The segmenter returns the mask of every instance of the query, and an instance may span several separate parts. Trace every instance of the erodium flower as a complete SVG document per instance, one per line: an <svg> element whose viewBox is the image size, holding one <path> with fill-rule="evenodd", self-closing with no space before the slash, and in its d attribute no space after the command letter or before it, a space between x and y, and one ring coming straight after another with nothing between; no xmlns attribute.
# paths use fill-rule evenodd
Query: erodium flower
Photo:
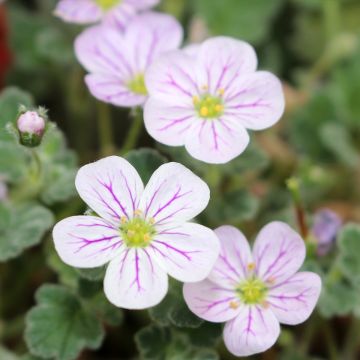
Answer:
<svg viewBox="0 0 360 360"><path fill-rule="evenodd" d="M317 274L310 272L297 272L305 259L305 244L298 234L285 224L280 222L273 222L264 227L256 239L252 254L247 241L241 232L232 226L222 226L215 231L221 241L221 249L219 258L208 278L198 283L184 285L184 296L189 307L197 316L212 322L226 322L224 330L224 340L229 351L238 356L247 356L266 350L274 344L280 333L279 323L294 325L304 322L311 314L316 304L321 290L321 280Z"/></svg>
<svg viewBox="0 0 360 360"><path fill-rule="evenodd" d="M82 167L76 176L76 188L81 197L98 216L76 216L64 219L54 227L53 236L57 252L64 262L77 268L93 268L109 263L104 280L105 293L110 302L120 307L131 309L138 309L150 307L160 302L168 291L168 274L176 279L185 282L193 282L202 280L208 275L219 254L219 242L214 232L206 227L188 221L198 214L207 206L209 199L209 188L202 180L179 163L167 163L154 172L145 189L137 171L123 158L112 156Z"/></svg>
<svg viewBox="0 0 360 360"><path fill-rule="evenodd" d="M280 81L271 73L263 71L256 71L257 59L253 49L248 43L225 37L217 37L205 41L199 48L198 52L175 51L162 57L153 64L146 73L146 85L150 96L145 107L144 118L147 131L159 142L172 146L185 146L188 152L195 158L210 163L226 163L243 152L250 140L246 129L259 130L272 126L280 119L284 109L284 97Z"/></svg>
<svg viewBox="0 0 360 360"><path fill-rule="evenodd" d="M93 96L101 100L118 106L129 107L143 105L147 97L147 91L144 80L144 73L153 61L162 53L178 48L182 41L183 29L173 16L153 12L149 12L135 17L131 22L124 33L111 27L99 25L86 30L76 39L75 48L77 57L82 64L90 73L86 78L86 82Z"/></svg>
<svg viewBox="0 0 360 360"><path fill-rule="evenodd" d="M160 0L60 0L54 12L56 16L67 22L82 24L96 23L101 21L110 25L114 25L123 29L125 28L128 23L138 12L149 9L158 4Z"/></svg>

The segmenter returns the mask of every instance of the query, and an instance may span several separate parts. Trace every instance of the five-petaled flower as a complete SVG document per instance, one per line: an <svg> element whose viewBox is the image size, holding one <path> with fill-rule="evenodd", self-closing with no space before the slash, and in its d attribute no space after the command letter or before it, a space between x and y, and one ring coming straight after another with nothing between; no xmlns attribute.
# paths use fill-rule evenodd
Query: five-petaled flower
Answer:
<svg viewBox="0 0 360 360"><path fill-rule="evenodd" d="M136 16L131 22L124 33L112 27L100 25L85 30L76 40L75 47L77 57L82 64L90 73L86 78L86 82L93 96L101 100L118 106L131 107L143 105L147 97L147 91L144 80L145 72L152 62L162 53L176 49L180 46L183 36L183 29L176 19L169 15L152 12L143 14Z"/></svg>
<svg viewBox="0 0 360 360"><path fill-rule="evenodd" d="M96 23L101 21L104 23L117 26L124 29L128 23L137 13L151 8L159 3L159 0L60 0L54 12L56 16L67 22L82 24Z"/></svg>
<svg viewBox="0 0 360 360"><path fill-rule="evenodd" d="M197 51L175 51L161 57L147 71L145 80L149 95L144 111L144 118L147 131L159 142L172 146L185 146L187 150L194 158L210 163L226 163L242 153L250 140L246 129L259 130L272 126L280 119L284 109L284 97L280 81L271 73L263 71L256 71L257 59L253 49L248 43L225 37L219 37L206 40Z"/></svg>
<svg viewBox="0 0 360 360"><path fill-rule="evenodd" d="M221 246L220 256L212 271L207 279L198 283L184 284L184 297L191 310L200 317L211 322L227 322L224 329L224 340L229 351L238 356L247 356L264 351L274 344L280 333L279 323L294 325L304 322L311 314L319 297L321 289L321 280L317 274L310 272L297 272L305 258L305 246L302 238L286 224L279 222L273 222L264 227L256 239L252 254L247 241L241 232L232 226L223 226L215 230L220 240Z"/></svg>
<svg viewBox="0 0 360 360"><path fill-rule="evenodd" d="M59 222L52 231L57 252L65 263L80 268L89 268L98 267L108 263L104 283L105 294L112 303L120 307L131 309L140 309L150 307L159 303L167 293L168 285L168 274L178 280L185 282L197 282L207 277L218 256L220 246L217 237L213 231L201 225L188 221L196 216L207 206L209 199L209 188L202 180L179 163L170 163L163 165L154 172L145 189L139 175L130 163L121 157L112 156L82 167L77 174L76 187L80 196L98 216L76 216L67 218Z"/></svg>

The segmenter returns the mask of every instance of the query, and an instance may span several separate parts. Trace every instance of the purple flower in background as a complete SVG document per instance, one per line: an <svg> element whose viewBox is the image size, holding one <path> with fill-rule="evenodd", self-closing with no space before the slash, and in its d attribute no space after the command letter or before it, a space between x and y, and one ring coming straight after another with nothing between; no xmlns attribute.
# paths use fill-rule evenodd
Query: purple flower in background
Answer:
<svg viewBox="0 0 360 360"><path fill-rule="evenodd" d="M144 80L145 72L152 62L162 53L178 48L182 42L183 32L181 25L171 16L164 14L151 12L134 17L124 33L114 28L102 25L96 26L86 30L76 39L75 48L77 57L82 64L90 73L85 79L91 93L98 99L118 106L131 107L143 105L147 97L147 91Z"/></svg>
<svg viewBox="0 0 360 360"><path fill-rule="evenodd" d="M280 81L269 72L257 71L257 58L253 49L248 43L225 37L217 37L206 41L198 48L189 48L185 51L175 51L162 57L153 64L146 73L146 84L149 94L149 98L145 106L144 119L147 130L157 141L172 146L184 146L194 158L210 163L226 163L242 153L248 144L249 136L246 129L259 130L272 126L280 119L284 109L284 97Z"/></svg>
<svg viewBox="0 0 360 360"><path fill-rule="evenodd" d="M197 316L212 322L226 322L224 330L224 340L229 351L238 356L247 356L267 350L274 344L280 333L279 323L294 325L304 322L311 314L319 297L321 289L321 280L317 274L310 272L297 272L303 263L305 256L305 246L302 238L286 224L279 222L272 222L263 228L255 242L252 253L245 237L240 231L231 226L222 226L215 231L221 241L221 249L219 258L212 271L206 280L196 283L184 285L184 297L189 307Z"/></svg>
<svg viewBox="0 0 360 360"><path fill-rule="evenodd" d="M314 219L312 230L312 234L315 236L317 244L317 251L319 256L323 256L327 254L331 249L336 239L337 234L342 225L342 221L340 217L334 212L328 209L322 209L315 214Z"/></svg>
<svg viewBox="0 0 360 360"><path fill-rule="evenodd" d="M112 156L82 167L77 174L76 187L80 196L98 216L75 216L64 219L55 226L53 233L56 250L63 261L69 265L81 268L93 268L109 263L104 280L104 290L108 300L117 306L130 309L141 309L156 305L164 298L168 288L168 274L182 282L193 282L202 280L209 274L219 254L219 242L214 232L206 227L188 221L197 215L207 206L209 199L209 188L202 180L178 162L165 164L155 171L145 189L139 175L130 163L120 157Z"/></svg>
<svg viewBox="0 0 360 360"><path fill-rule="evenodd" d="M118 26L123 30L130 20L138 12L149 9L158 4L160 0L60 0L54 12L56 16L67 22L83 24L95 23L101 21L108 24Z"/></svg>

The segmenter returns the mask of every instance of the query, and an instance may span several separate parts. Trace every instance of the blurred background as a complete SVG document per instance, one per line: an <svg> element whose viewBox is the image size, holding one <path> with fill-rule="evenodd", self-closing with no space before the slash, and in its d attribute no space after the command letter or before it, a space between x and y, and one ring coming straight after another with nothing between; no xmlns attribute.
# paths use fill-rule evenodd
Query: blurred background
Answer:
<svg viewBox="0 0 360 360"><path fill-rule="evenodd" d="M174 159L191 168L211 185L213 196L209 207L200 220L212 228L225 223L236 225L252 239L264 223L273 220L284 220L300 231L307 241L309 257L304 267L321 274L324 286L318 308L309 321L296 328L284 327L277 345L253 359L310 359L353 360L360 359L360 97L360 0L162 0L158 10L174 14L185 27L186 43L196 43L214 35L232 36L249 42L257 49L259 68L272 71L282 80L286 96L286 114L276 127L252 135L252 145L238 158L223 166L208 166L191 158L181 149L164 147L154 142L143 129L135 140L136 148L147 148L127 155L137 164L161 163L165 159ZM124 154L132 119L130 111L110 106L103 108L89 93L83 81L84 72L74 56L73 42L81 27L65 23L51 15L57 0L8 0L0 6L0 125L12 121L17 111L16 104L41 105L49 109L49 117L60 129L58 138L48 144L44 152L49 156L50 182L55 186L46 188L38 200L59 219L86 210L74 192L73 179L77 166L101 157L106 150L102 143L103 130L99 118L106 116L110 118L114 144L113 153ZM110 320L106 324L107 335L96 351L83 350L77 358L83 360L106 359L135 359L140 355L145 359L212 360L218 358L212 351L216 344L220 359L233 359L218 340L221 333L219 326L198 323L182 308L174 308L178 290L176 285L165 303L149 312L116 312L97 300ZM16 256L0 256L0 350L0 360L38 359L28 353L29 340L22 340L26 313L35 304L34 293L45 282L59 283L78 288L80 294L95 294L101 287L100 275L73 273L55 257L49 234L42 243ZM10 193L23 174L20 156L2 143L0 133L0 174ZM150 317L163 326L139 335L138 331L149 324ZM7 240L0 227L0 252L6 251ZM205 348L198 355L194 348ZM180 321L188 318L188 326Z"/></svg>

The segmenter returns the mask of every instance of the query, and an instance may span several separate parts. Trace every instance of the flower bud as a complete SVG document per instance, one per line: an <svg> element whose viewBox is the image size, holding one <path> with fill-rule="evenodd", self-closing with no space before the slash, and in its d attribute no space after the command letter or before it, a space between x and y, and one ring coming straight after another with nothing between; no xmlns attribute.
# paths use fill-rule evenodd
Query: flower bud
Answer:
<svg viewBox="0 0 360 360"><path fill-rule="evenodd" d="M20 115L17 121L17 126L20 136L20 141L22 145L29 147L35 147L39 145L43 136L45 129L46 121L43 116L39 115L36 111L26 111Z"/></svg>
<svg viewBox="0 0 360 360"><path fill-rule="evenodd" d="M342 221L340 217L334 212L328 209L324 209L319 211L315 214L314 221L312 229L312 233L316 239L317 247L317 252L319 256L323 256L327 254L331 249L336 239L337 234L342 225Z"/></svg>

